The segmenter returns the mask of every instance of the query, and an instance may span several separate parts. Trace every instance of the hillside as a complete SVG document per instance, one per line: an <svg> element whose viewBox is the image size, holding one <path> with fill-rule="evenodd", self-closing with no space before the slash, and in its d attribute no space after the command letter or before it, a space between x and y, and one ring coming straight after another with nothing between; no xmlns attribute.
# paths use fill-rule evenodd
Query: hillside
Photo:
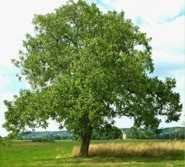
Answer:
<svg viewBox="0 0 185 167"><path fill-rule="evenodd" d="M127 138L140 139L185 139L185 127L170 127L168 128L158 129L158 133L150 132L152 131L147 131L143 129L129 128L121 129L127 134Z"/></svg>
<svg viewBox="0 0 185 167"><path fill-rule="evenodd" d="M124 130L127 135L127 138L133 138L148 139L146 138L155 139L185 139L185 127L171 127L169 128L163 128L159 134L149 133L144 130L140 129L136 131L136 130L134 131L130 128L120 129L123 130ZM66 131L34 131L30 132L19 133L19 138L26 140L43 139L58 140L73 139L73 135L70 132ZM109 134L109 138L112 139L110 135ZM97 138L99 139L101 139L102 138ZM95 139L97 139L96 138L92 138ZM121 139L121 136L120 137Z"/></svg>

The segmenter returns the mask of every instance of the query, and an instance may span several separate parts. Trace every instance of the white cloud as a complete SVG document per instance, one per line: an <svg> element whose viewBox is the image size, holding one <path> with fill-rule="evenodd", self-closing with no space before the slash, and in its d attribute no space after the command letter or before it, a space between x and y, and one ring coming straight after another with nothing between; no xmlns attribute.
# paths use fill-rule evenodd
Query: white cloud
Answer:
<svg viewBox="0 0 185 167"><path fill-rule="evenodd" d="M184 45L185 39L184 40L185 30L184 32L185 25L184 16L180 16L182 17L178 17L172 21L159 24L157 23L149 24L145 26L141 26L141 30L148 33L147 34L147 35L152 37L152 45L154 49L160 48L161 49L168 49L166 50L177 49L184 49Z"/></svg>
<svg viewBox="0 0 185 167"><path fill-rule="evenodd" d="M6 65L10 66L11 62L10 60L17 57L19 51L22 47L22 41L24 38L26 33L33 33L33 29L32 20L34 16L34 14L45 14L49 12L53 12L54 9L58 7L65 2L67 1L65 0L62 1L58 0L46 0L18 0L14 1L10 0L5 0L7 1L1 1L0 4L0 17L1 23L0 38L1 36L0 42L1 50L0 48L1 55L3 58L0 63L0 65Z"/></svg>
<svg viewBox="0 0 185 167"><path fill-rule="evenodd" d="M9 77L5 77L2 73L1 69L0 72L1 72L0 75L0 81L3 81L1 82L0 91L2 91L11 84L11 81Z"/></svg>
<svg viewBox="0 0 185 167"><path fill-rule="evenodd" d="M184 56L182 53L176 53L178 54L172 53L175 51L171 50L173 51L169 51L166 49L157 49L153 51L152 57L155 62L155 64L172 64L177 67L177 64L182 66L179 67L183 68Z"/></svg>
<svg viewBox="0 0 185 167"><path fill-rule="evenodd" d="M144 21L146 23L153 23L160 22L167 19L172 18L179 14L183 9L184 5L184 1L182 0L138 0L140 1L132 0L102 0L102 1L105 5L109 7L109 9L113 9L119 11L123 10L128 18L130 18L134 20L138 17L141 17Z"/></svg>

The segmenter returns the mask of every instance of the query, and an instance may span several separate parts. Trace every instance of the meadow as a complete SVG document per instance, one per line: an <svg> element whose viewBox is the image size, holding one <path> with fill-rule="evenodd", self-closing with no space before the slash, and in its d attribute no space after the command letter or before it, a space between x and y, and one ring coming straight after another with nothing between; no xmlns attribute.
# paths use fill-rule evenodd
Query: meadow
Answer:
<svg viewBox="0 0 185 167"><path fill-rule="evenodd" d="M78 141L74 141L64 140L52 142L41 142L23 141L11 141L0 144L0 167L37 167L35 166L44 167L95 167L137 167L185 167L185 141L181 140L172 141L146 140L115 140L93 141L91 143L89 153L89 157L85 158L79 157L77 156L79 149L80 144Z"/></svg>

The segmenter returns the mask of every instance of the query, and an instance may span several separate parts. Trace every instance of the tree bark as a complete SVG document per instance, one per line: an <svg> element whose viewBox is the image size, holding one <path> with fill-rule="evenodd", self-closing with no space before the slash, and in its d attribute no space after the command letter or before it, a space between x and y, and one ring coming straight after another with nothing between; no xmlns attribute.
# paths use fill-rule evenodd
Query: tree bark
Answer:
<svg viewBox="0 0 185 167"><path fill-rule="evenodd" d="M80 150L79 155L81 157L87 157L88 155L89 147L91 138L91 134L84 134L82 137L82 141Z"/></svg>

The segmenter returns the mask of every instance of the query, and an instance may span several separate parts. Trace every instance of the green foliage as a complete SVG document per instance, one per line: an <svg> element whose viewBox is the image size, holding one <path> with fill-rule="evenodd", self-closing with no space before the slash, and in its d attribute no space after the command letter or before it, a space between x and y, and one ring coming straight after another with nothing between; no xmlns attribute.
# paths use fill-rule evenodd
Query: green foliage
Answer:
<svg viewBox="0 0 185 167"><path fill-rule="evenodd" d="M131 128L126 131L127 137L127 138L134 139L147 139L156 138L156 139L159 138L155 136L157 136L163 131L160 129L156 129L152 130L148 129L142 129L134 126L134 127Z"/></svg>
<svg viewBox="0 0 185 167"><path fill-rule="evenodd" d="M25 133L19 133L19 136L24 140L38 140L36 139L41 140L69 140L73 139L73 137L71 133L67 131L43 131L39 132L33 131L35 132Z"/></svg>
<svg viewBox="0 0 185 167"><path fill-rule="evenodd" d="M150 43L151 39L129 20L124 17L124 12L109 11L106 13L101 12L95 3L89 4L82 0L76 2L70 1L65 5L60 7L53 12L45 15L35 15L33 22L35 35L27 34L24 43L23 41L24 50L20 51L20 56L18 60L13 60L14 65L21 69L20 78L25 77L31 86L32 90L21 90L18 96L15 96L13 101L3 101L7 107L5 115L6 121L4 125L6 129L15 133L26 127L47 127L47 120L50 118L58 122L61 128L64 126L78 138L85 142L86 147L83 148L87 151L93 130L99 129L106 126L113 125L115 117L119 117L126 116L134 118L136 126L144 126L151 129L156 128L160 122L159 115L165 116L167 122L178 120L182 109L179 94L173 91L176 83L174 79L168 78L164 81L160 80L156 77L151 78L147 75L154 69L151 57L151 48Z"/></svg>
<svg viewBox="0 0 185 167"><path fill-rule="evenodd" d="M122 133L121 129L120 129L115 126L110 126L112 127L106 126L103 128L94 130L92 134L92 139L95 140L109 140L118 139L122 138Z"/></svg>
<svg viewBox="0 0 185 167"><path fill-rule="evenodd" d="M47 138L35 138L31 140L34 142L55 142L55 140L49 137L45 137Z"/></svg>
<svg viewBox="0 0 185 167"><path fill-rule="evenodd" d="M158 129L154 131L145 129L141 129L136 127L131 127L133 128L127 129L125 130L127 135L127 138L132 139L185 139L185 128L183 127L174 127L168 128Z"/></svg>
<svg viewBox="0 0 185 167"><path fill-rule="evenodd" d="M11 142L12 143L10 139L11 138L5 137L0 137L0 147L3 146L11 146ZM1 150L0 149L0 151L1 151Z"/></svg>
<svg viewBox="0 0 185 167"><path fill-rule="evenodd" d="M154 136L154 138L163 139L185 139L185 128L183 127L176 127L172 128L164 128L160 134L156 136Z"/></svg>

